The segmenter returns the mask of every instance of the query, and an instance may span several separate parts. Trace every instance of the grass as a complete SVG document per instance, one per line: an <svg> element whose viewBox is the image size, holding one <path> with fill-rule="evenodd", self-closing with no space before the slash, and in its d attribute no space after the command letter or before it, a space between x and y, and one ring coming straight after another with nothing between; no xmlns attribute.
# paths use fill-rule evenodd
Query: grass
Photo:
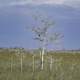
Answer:
<svg viewBox="0 0 80 80"><path fill-rule="evenodd" d="M44 55L44 68L45 69L41 70L41 64L40 66L41 60L39 54L35 54L35 58L34 71L33 70L33 60L32 56L34 55L30 54L24 54L23 63L23 71L21 72L20 58L20 54L18 57L13 51L13 53L11 52L5 51L7 52L0 52L0 80L80 80L80 54L78 53L73 54L73 53L48 53ZM52 66L52 70L50 70L50 58L52 55L53 61ZM12 66L12 72L11 69L11 64Z"/></svg>

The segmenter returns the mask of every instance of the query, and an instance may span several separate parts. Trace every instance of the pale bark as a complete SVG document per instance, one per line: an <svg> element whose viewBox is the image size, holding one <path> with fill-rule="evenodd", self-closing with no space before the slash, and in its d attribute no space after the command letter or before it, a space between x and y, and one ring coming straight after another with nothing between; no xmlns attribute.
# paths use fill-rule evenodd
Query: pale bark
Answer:
<svg viewBox="0 0 80 80"><path fill-rule="evenodd" d="M45 52L43 47L42 52L42 59L41 70L43 70L44 66L44 54Z"/></svg>
<svg viewBox="0 0 80 80"><path fill-rule="evenodd" d="M21 72L23 72L23 54L21 52Z"/></svg>
<svg viewBox="0 0 80 80"><path fill-rule="evenodd" d="M11 66L10 64L11 71L12 73L13 63L13 57L11 55Z"/></svg>
<svg viewBox="0 0 80 80"><path fill-rule="evenodd" d="M52 63L53 65L52 55L50 58L50 72L52 69Z"/></svg>
<svg viewBox="0 0 80 80"><path fill-rule="evenodd" d="M33 55L32 59L33 57L33 73L35 69L35 59L34 61L35 56Z"/></svg>

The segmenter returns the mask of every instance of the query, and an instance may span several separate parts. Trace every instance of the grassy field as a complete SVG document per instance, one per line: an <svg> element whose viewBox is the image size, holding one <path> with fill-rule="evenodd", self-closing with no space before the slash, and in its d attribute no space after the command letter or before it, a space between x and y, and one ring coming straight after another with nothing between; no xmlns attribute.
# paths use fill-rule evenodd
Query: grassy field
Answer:
<svg viewBox="0 0 80 80"><path fill-rule="evenodd" d="M24 54L22 61L22 73L21 70L21 56L19 55L15 55L17 54L13 52L3 51L5 52L0 52L0 80L80 80L80 54L78 53L73 53L75 54L71 53L48 53L44 55L44 68L45 69L41 70L41 59L39 54L35 54L34 59L34 66L33 63L33 54L28 54L30 53ZM52 56L52 68L50 68L50 62ZM34 67L34 71L33 69Z"/></svg>

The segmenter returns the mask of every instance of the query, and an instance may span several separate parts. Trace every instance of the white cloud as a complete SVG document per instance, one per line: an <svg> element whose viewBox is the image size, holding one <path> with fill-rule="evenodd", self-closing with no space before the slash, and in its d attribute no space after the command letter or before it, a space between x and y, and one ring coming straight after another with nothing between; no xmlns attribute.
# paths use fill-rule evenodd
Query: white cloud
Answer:
<svg viewBox="0 0 80 80"><path fill-rule="evenodd" d="M34 0L32 1L36 3L49 4L61 4L65 1L63 0Z"/></svg>
<svg viewBox="0 0 80 80"><path fill-rule="evenodd" d="M80 0L65 0L64 3L64 4L69 6L76 7L74 8L80 7Z"/></svg>
<svg viewBox="0 0 80 80"><path fill-rule="evenodd" d="M6 0L8 1L4 0L0 0L0 6L7 6L20 5L33 4L52 4L50 5L54 4L58 4L63 5L63 4L69 6L76 7L80 7L80 0ZM5 3L5 1L6 1L6 2Z"/></svg>
<svg viewBox="0 0 80 80"><path fill-rule="evenodd" d="M32 4L61 4L65 1L63 0L24 0L26 1L22 0L23 1L20 0L18 1L11 2L7 5L19 5Z"/></svg>
<svg viewBox="0 0 80 80"><path fill-rule="evenodd" d="M61 4L65 1L63 0L6 0L8 1L4 0L2 1L0 0L0 4L1 3L0 5L20 5L31 4ZM6 2L5 3L5 1L6 1Z"/></svg>

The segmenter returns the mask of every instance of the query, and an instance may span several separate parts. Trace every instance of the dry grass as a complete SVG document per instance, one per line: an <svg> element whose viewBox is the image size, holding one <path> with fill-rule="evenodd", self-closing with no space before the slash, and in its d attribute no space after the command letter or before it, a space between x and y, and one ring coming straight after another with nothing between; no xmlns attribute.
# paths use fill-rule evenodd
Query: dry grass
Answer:
<svg viewBox="0 0 80 80"><path fill-rule="evenodd" d="M14 52L12 53L7 51L5 52L1 52L0 55L0 80L80 80L80 54L78 53L73 54L73 53L68 54L66 53L67 54L63 53L49 53L44 55L44 70L39 69L41 68L40 62L41 64L41 60L39 55L38 54L36 55L35 53L35 62L34 67L35 65L34 72L33 71L33 63L32 65L33 61L32 56L34 55L30 54L24 54L23 63L23 72L20 71L20 56L16 56ZM51 55L53 59L52 70L50 70L50 59ZM12 65L12 72L11 69L11 63ZM12 61L11 59L12 56Z"/></svg>

